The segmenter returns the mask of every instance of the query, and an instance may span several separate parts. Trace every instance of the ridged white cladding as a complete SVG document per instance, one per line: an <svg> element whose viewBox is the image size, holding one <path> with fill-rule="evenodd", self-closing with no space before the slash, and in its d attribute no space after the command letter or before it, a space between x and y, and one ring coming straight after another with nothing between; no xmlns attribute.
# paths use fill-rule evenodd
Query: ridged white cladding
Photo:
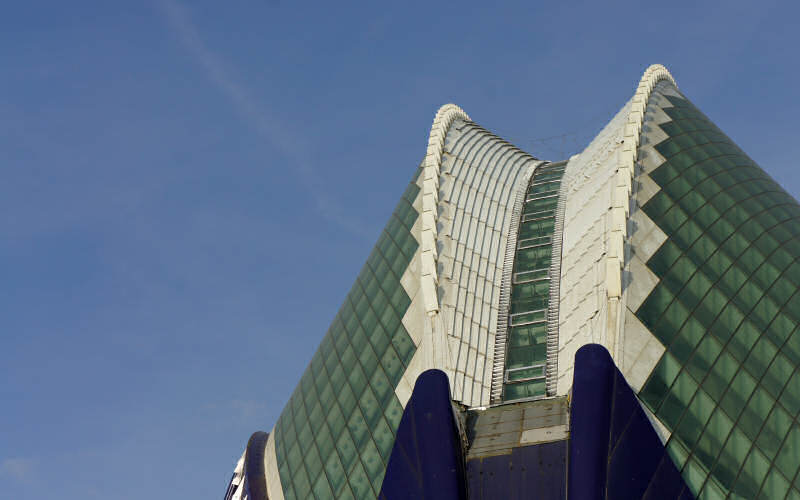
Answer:
<svg viewBox="0 0 800 500"><path fill-rule="evenodd" d="M488 405L500 286L506 241L510 228L512 194L528 177L524 175L539 161L471 122L465 113L454 105L445 105L438 112L432 128L422 172L417 182L422 191L413 205L421 214L411 233L421 244L400 282L412 301L402 321L417 349L395 392L403 406L408 401L417 376L427 369L437 368L446 372L450 379L454 399L469 406Z"/></svg>
<svg viewBox="0 0 800 500"><path fill-rule="evenodd" d="M451 358L441 315L437 289L439 281L437 268L439 259L438 238L440 172L446 137L454 119L470 120L468 116L461 108L453 104L446 104L437 111L431 128L421 174L417 182L421 189L413 205L420 214L412 230L412 234L420 244L416 253L401 279L401 283L411 299L411 303L402 320L417 349L394 391L403 407L409 399L417 377L425 370L435 368L443 370L450 376L452 385L453 374Z"/></svg>
<svg viewBox="0 0 800 500"><path fill-rule="evenodd" d="M631 187L638 153L638 149L646 107L652 90L659 81L666 80L677 86L669 72L664 66L658 64L648 67L641 79L636 91L631 100L623 135L623 143L617 162L616 183L612 190L611 217L611 233L609 237L609 248L621 250L624 242L627 237L627 218L629 214ZM607 288L609 298L620 298L622 294L621 284L622 280L621 271L624 261L624 257L620 251L610 252L607 258ZM612 353L615 353L615 344L609 346Z"/></svg>
<svg viewBox="0 0 800 500"><path fill-rule="evenodd" d="M426 329L429 329L429 319L426 313L425 299L421 284L422 277L421 264L422 245L420 245L400 280L401 284L411 300L410 304L402 320L403 325L417 348L416 352L397 385L395 392L403 408L410 397L417 378L422 372L434 366L433 349L429 347L433 340L428 338L426 343ZM422 242L423 219L419 216L411 229L411 234L418 242ZM420 187L420 191L412 205L418 213L422 212L422 189L424 180L421 174L415 183Z"/></svg>
<svg viewBox="0 0 800 500"><path fill-rule="evenodd" d="M429 137L423 166L422 179L422 211L421 246L421 283L425 304L425 310L430 316L439 312L439 306L436 292L437 278L437 266L438 254L436 246L437 230L440 167L447 133L453 121L458 118L466 120L471 118L460 108L453 104L446 104L439 109L435 116Z"/></svg>
<svg viewBox="0 0 800 500"><path fill-rule="evenodd" d="M669 136L658 125L671 120L662 108L672 107L671 103L659 94L673 94L672 89L665 89L659 84L660 91L649 98L646 110L647 119L642 129L630 205L631 214L627 226L628 245L623 274L625 278L623 296L624 326L620 334L618 364L626 379L634 390L639 391L665 351L664 346L636 316L635 312L658 283L658 278L645 264L668 237L645 213L641 208L660 188L648 175L666 160L653 147ZM648 411L648 415L664 443L671 434L657 417Z"/></svg>
<svg viewBox="0 0 800 500"><path fill-rule="evenodd" d="M557 395L566 394L572 384L572 374L575 354L578 348L587 343L599 343L609 347L606 329L608 304L606 277L606 257L610 252L608 238L610 231L609 217L613 189L616 184L615 170L622 145L623 132L630 106L629 102L611 121L582 153L570 159L562 181L561 194L565 199L560 288L558 370Z"/></svg>
<svg viewBox="0 0 800 500"><path fill-rule="evenodd" d="M449 350L448 369L455 399L469 406L488 405L490 400L494 350L504 258L509 234L517 230L511 224L515 192L524 188L534 166L541 162L471 122L456 120L448 133L441 165L438 236L437 243L439 258L438 274L439 278L438 293Z"/></svg>
<svg viewBox="0 0 800 500"><path fill-rule="evenodd" d="M559 325L559 369L557 394L565 394L571 385L575 351L584 344L591 342L605 345L619 365L622 361L623 349L621 338L625 325L633 323L624 315L623 270L628 232L632 185L644 115L650 95L657 82L663 80L674 81L668 71L662 65L652 65L645 72L633 97L583 152L570 160L562 184L567 197L566 201L561 280L561 305Z"/></svg>

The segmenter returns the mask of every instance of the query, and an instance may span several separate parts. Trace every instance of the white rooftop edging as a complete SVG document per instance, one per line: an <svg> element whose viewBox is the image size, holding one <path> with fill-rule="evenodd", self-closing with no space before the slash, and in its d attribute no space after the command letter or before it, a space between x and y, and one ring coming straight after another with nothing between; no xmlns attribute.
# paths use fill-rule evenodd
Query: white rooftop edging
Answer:
<svg viewBox="0 0 800 500"><path fill-rule="evenodd" d="M426 313L430 316L438 315L439 309L437 290L438 283L437 268L438 257L436 245L437 235L439 175L446 134L455 119L470 120L469 116L459 107L454 104L444 104L436 113L429 136L426 154L423 164L422 208L421 247L421 283Z"/></svg>
<svg viewBox="0 0 800 500"><path fill-rule="evenodd" d="M624 261L623 249L627 236L627 220L629 213L631 191L640 138L646 107L652 91L657 83L662 80L667 80L677 87L676 83L669 71L663 65L653 64L646 69L631 100L631 104L623 134L623 147L618 159L615 188L612 193L612 203L610 217L610 226L606 267L606 287L610 308L612 304L617 313L616 318L622 318L619 314L619 301L622 296L622 276ZM610 336L609 351L615 356L618 347L616 336Z"/></svg>

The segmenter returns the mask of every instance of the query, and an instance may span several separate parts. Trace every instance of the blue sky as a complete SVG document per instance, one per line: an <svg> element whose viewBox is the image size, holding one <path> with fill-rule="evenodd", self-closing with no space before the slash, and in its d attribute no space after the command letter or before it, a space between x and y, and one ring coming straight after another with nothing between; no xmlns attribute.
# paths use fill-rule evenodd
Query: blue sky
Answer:
<svg viewBox="0 0 800 500"><path fill-rule="evenodd" d="M683 92L796 197L800 194L797 85L798 9L793 2L703 2L668 5L664 2L523 2L501 5L463 2L449 7L421 2L361 5L256 1L216 2L158 0L139 2L19 2L5 6L0 23L0 359L0 496L20 499L56 496L63 499L219 498L250 433L271 428L425 150L427 135L435 110L447 101L459 104L478 123L543 159L560 160L580 149L631 96L645 67L658 61L669 67Z"/></svg>

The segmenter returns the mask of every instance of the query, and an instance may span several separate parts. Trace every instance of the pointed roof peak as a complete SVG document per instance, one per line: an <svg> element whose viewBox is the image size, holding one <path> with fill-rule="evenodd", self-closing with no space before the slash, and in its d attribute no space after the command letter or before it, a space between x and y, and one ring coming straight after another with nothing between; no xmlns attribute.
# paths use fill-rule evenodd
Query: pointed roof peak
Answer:
<svg viewBox="0 0 800 500"><path fill-rule="evenodd" d="M661 80L667 80L677 87L677 84L668 69L664 65L658 64L652 64L647 68L643 74L639 84L640 88L644 86L651 90L656 83Z"/></svg>

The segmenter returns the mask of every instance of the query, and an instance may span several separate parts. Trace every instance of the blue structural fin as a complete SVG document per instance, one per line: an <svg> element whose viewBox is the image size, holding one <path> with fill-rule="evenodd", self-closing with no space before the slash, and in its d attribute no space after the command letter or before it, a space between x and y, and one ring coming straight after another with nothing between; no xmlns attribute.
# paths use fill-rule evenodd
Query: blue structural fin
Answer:
<svg viewBox="0 0 800 500"><path fill-rule="evenodd" d="M692 495L672 461L634 393L604 347L596 344L588 344L579 349L575 358L571 408L571 430L568 469L568 499L693 499Z"/></svg>
<svg viewBox="0 0 800 500"><path fill-rule="evenodd" d="M466 498L463 452L453 409L451 404L449 383L446 375L440 370L427 370L419 376L402 416L379 496L380 499L425 499L460 500Z"/></svg>
<svg viewBox="0 0 800 500"><path fill-rule="evenodd" d="M251 435L246 450L244 470L245 472L245 486L249 500L268 500L266 484L265 465L264 459L265 455L265 449L269 433L258 431Z"/></svg>

